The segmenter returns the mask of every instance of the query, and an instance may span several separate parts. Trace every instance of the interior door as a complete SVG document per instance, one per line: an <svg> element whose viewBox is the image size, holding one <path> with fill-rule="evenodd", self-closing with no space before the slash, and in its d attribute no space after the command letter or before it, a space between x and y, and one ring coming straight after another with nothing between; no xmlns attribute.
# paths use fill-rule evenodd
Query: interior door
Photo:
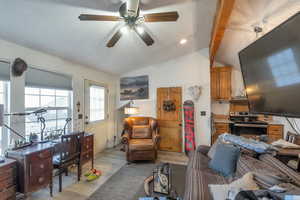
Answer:
<svg viewBox="0 0 300 200"><path fill-rule="evenodd" d="M157 88L157 116L159 127L161 139L159 147L160 150L167 151L178 152L182 152L182 87L172 87L170 88Z"/></svg>
<svg viewBox="0 0 300 200"><path fill-rule="evenodd" d="M107 110L108 112L107 91L108 93L107 87L103 84L88 80L85 80L85 94L84 92L85 98L85 124L84 128L85 132L94 134L94 147L95 153L100 152L106 148L108 140L107 136L108 126L107 120L108 118Z"/></svg>

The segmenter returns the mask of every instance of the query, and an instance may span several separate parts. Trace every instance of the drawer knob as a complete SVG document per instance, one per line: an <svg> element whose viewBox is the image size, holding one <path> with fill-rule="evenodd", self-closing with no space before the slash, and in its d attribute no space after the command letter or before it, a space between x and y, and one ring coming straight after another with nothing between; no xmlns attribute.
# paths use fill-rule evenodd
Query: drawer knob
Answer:
<svg viewBox="0 0 300 200"><path fill-rule="evenodd" d="M44 169L44 164L41 164L40 167L42 169Z"/></svg>
<svg viewBox="0 0 300 200"><path fill-rule="evenodd" d="M38 182L41 183L44 181L44 177L39 177Z"/></svg>
<svg viewBox="0 0 300 200"><path fill-rule="evenodd" d="M86 148L89 149L89 145L86 145Z"/></svg>

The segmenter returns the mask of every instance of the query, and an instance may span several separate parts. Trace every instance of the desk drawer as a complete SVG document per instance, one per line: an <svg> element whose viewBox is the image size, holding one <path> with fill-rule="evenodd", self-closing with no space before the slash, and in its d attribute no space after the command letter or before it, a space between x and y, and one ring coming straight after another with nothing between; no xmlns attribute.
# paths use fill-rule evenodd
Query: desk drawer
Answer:
<svg viewBox="0 0 300 200"><path fill-rule="evenodd" d="M52 157L52 151L49 149L42 151L31 154L28 159L30 160L28 161L35 163L33 162L38 162L38 161L46 159Z"/></svg>
<svg viewBox="0 0 300 200"><path fill-rule="evenodd" d="M44 173L48 173L46 172L52 171L53 167L52 166L52 161L51 156L50 158L34 162L30 162L29 169L29 175L30 177L35 176L43 175Z"/></svg>
<svg viewBox="0 0 300 200"><path fill-rule="evenodd" d="M84 163L91 161L93 158L93 152L91 151L84 153L81 158L81 159L82 164L86 164Z"/></svg>

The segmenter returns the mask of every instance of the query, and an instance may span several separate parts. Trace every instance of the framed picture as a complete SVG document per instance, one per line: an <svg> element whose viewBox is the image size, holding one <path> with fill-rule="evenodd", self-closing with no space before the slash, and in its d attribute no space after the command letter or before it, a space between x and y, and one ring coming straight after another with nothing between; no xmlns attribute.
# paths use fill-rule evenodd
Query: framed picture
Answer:
<svg viewBox="0 0 300 200"><path fill-rule="evenodd" d="M149 79L147 75L146 76L128 77L124 77L120 79L120 100L129 100L144 99L148 99L149 97Z"/></svg>

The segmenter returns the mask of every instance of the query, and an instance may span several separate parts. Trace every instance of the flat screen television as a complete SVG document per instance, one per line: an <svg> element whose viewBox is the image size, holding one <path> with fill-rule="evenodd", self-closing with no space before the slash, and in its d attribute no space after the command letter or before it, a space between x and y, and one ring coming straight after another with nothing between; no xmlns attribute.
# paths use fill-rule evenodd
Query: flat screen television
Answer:
<svg viewBox="0 0 300 200"><path fill-rule="evenodd" d="M300 11L298 13L244 49L239 52L239 56L241 68L249 104L250 113L293 117L300 118Z"/></svg>

